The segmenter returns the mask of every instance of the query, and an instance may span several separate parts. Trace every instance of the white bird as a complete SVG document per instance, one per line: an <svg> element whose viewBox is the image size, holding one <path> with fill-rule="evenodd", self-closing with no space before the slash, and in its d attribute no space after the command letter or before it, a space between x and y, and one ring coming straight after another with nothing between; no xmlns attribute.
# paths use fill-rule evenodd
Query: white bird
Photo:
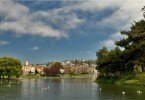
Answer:
<svg viewBox="0 0 145 100"><path fill-rule="evenodd" d="M49 89L49 86L46 88Z"/></svg>
<svg viewBox="0 0 145 100"><path fill-rule="evenodd" d="M123 96L125 93L126 92L122 92Z"/></svg>
<svg viewBox="0 0 145 100"><path fill-rule="evenodd" d="M2 83L2 82L1 81L1 83Z"/></svg>
<svg viewBox="0 0 145 100"><path fill-rule="evenodd" d="M94 86L96 84L91 84Z"/></svg>
<svg viewBox="0 0 145 100"><path fill-rule="evenodd" d="M142 94L142 92L141 91L137 91L137 94Z"/></svg>
<svg viewBox="0 0 145 100"><path fill-rule="evenodd" d="M101 91L101 87L99 90Z"/></svg>

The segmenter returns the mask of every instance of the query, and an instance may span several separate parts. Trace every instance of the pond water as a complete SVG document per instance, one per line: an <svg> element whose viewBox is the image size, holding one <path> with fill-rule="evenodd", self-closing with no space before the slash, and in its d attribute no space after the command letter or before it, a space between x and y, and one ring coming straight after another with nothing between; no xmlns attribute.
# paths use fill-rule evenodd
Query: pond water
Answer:
<svg viewBox="0 0 145 100"><path fill-rule="evenodd" d="M28 79L24 80L19 81L21 82L16 81L12 81L12 83L11 84L6 82L0 83L0 100L145 100L145 87L135 86L118 86L110 84L99 84L93 83L91 79L33 79L29 80ZM143 93L137 93L137 91L141 91ZM125 94L121 94L124 90Z"/></svg>

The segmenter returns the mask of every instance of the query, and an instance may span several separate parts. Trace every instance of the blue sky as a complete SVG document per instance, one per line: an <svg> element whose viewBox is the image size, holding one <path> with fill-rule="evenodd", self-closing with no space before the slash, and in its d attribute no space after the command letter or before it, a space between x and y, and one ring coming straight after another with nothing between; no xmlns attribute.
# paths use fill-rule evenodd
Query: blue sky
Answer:
<svg viewBox="0 0 145 100"><path fill-rule="evenodd" d="M49 61L59 61L69 59L67 60L76 59L96 59L96 51L100 49L102 46L106 46L111 49L114 48L114 41L119 40L124 36L119 35L120 30L129 30L130 25L134 20L138 20L142 19L142 13L140 9L145 5L145 0L74 0L76 1L70 0L44 0L46 1L40 0L33 1L29 0L20 0L22 1L14 0L6 0L4 1L0 1L0 56L13 56L18 58L22 60L22 62L26 60L30 61L32 63L43 63Z"/></svg>

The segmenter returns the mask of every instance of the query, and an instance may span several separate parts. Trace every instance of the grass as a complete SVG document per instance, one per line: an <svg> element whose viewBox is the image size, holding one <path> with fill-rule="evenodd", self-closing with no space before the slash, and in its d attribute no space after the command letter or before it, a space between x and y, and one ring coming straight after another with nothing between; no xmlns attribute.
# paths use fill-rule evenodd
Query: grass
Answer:
<svg viewBox="0 0 145 100"><path fill-rule="evenodd" d="M62 78L91 78L91 75L87 74L75 74L70 76L69 74L65 74L60 77Z"/></svg>
<svg viewBox="0 0 145 100"><path fill-rule="evenodd" d="M141 86L145 86L145 73L141 73L143 74L126 74L121 76L117 78L114 77L116 76L102 76L97 79L97 82L106 83L111 83L119 85L132 85Z"/></svg>
<svg viewBox="0 0 145 100"><path fill-rule="evenodd" d="M63 74L65 75L60 75L60 77L59 76L57 77L49 76L51 77L43 77L39 75L23 75L19 78L22 79L33 79L44 78L91 78L91 75L87 74L81 74L77 75L75 74L70 76L69 74Z"/></svg>
<svg viewBox="0 0 145 100"><path fill-rule="evenodd" d="M43 77L37 74L38 75L33 74L35 75L31 74L33 75L23 75L19 78L22 79L36 79L41 78Z"/></svg>
<svg viewBox="0 0 145 100"><path fill-rule="evenodd" d="M112 76L108 75L106 76L99 76L96 81L96 82L101 83L114 83L118 80L118 76Z"/></svg>

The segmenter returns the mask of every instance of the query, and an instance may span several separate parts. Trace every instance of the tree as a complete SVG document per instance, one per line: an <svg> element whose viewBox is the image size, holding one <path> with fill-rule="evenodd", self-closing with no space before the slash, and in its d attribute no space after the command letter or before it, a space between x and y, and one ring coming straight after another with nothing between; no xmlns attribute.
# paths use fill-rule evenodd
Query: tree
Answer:
<svg viewBox="0 0 145 100"><path fill-rule="evenodd" d="M121 57L123 61L124 67L125 68L129 69L127 70L133 71L134 67L136 64L142 67L142 71L144 71L145 73L145 57L144 59L145 55L145 20L142 20L138 22L135 22L132 26L130 31L122 31L121 34L126 35L126 38L125 38L121 40L116 42L116 45L122 47L126 48L125 49L123 52Z"/></svg>
<svg viewBox="0 0 145 100"><path fill-rule="evenodd" d="M21 63L18 59L11 57L4 57L0 58L0 76L4 76L2 77L7 76L8 77L8 81L10 77L13 76L19 77L20 76L22 71L22 67Z"/></svg>
<svg viewBox="0 0 145 100"><path fill-rule="evenodd" d="M145 72L145 20L143 19L138 22L134 22L131 27L129 31L121 31L120 33L125 36L123 39L115 42L116 46L117 46L116 48L110 51L108 51L106 47L104 47L100 50L97 53L97 58L98 56L97 63L97 68L101 74L105 74L106 75L111 74L115 74L122 73L122 74L130 72L139 73L142 71L143 72ZM145 18L145 5L142 10ZM122 52L118 47L121 47L125 49Z"/></svg>
<svg viewBox="0 0 145 100"><path fill-rule="evenodd" d="M97 58L98 56L97 63L97 68L99 71L101 73L106 75L111 74L116 74L114 75L119 74L121 73L121 66L120 68L121 65L120 58L119 58L121 54L121 50L117 47L114 49L110 51L108 51L106 47L103 47L102 49L97 52Z"/></svg>
<svg viewBox="0 0 145 100"><path fill-rule="evenodd" d="M102 73L108 74L107 63L107 57L109 52L106 47L103 47L102 49L97 52L96 51L97 61L97 68L101 74Z"/></svg>
<svg viewBox="0 0 145 100"><path fill-rule="evenodd" d="M142 9L144 18L145 18L145 5Z"/></svg>
<svg viewBox="0 0 145 100"><path fill-rule="evenodd" d="M44 71L47 77L48 76L59 76L61 74L60 69L64 68L63 67L60 62L58 62L54 63L50 68L45 68Z"/></svg>

